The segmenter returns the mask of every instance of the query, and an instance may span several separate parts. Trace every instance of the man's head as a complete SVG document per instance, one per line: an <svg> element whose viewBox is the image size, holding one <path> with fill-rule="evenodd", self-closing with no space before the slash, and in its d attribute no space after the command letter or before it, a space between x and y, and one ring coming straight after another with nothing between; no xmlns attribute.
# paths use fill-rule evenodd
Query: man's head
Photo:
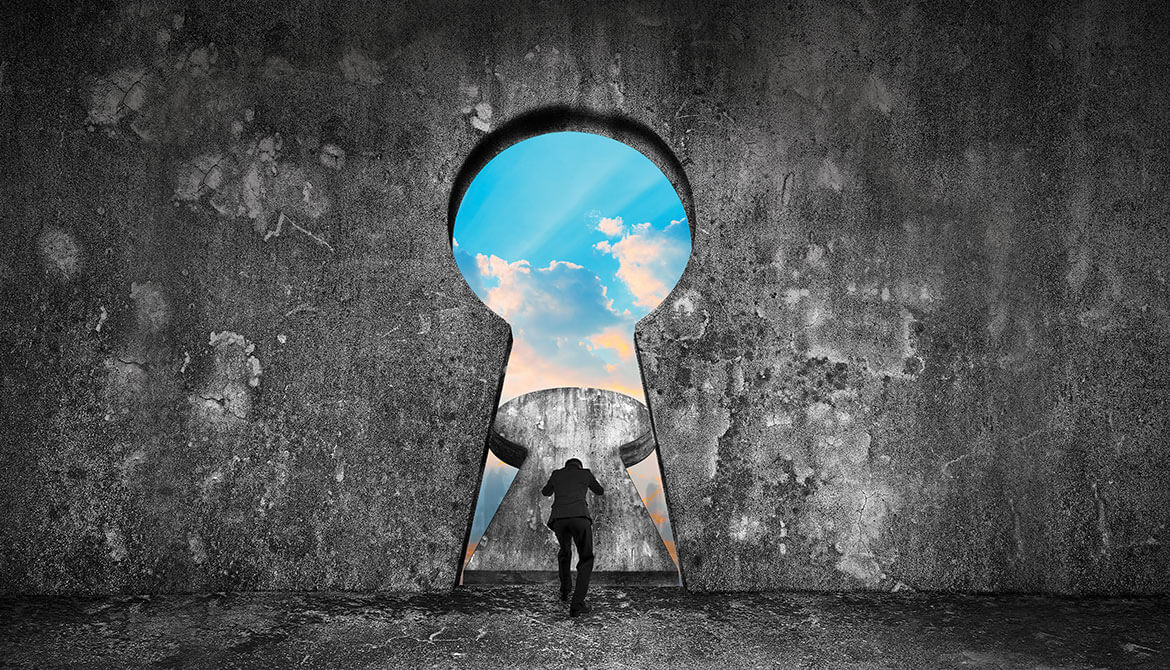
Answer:
<svg viewBox="0 0 1170 670"><path fill-rule="evenodd" d="M570 458L565 462L565 467L570 467L583 468L583 464L579 459L575 458Z"/></svg>

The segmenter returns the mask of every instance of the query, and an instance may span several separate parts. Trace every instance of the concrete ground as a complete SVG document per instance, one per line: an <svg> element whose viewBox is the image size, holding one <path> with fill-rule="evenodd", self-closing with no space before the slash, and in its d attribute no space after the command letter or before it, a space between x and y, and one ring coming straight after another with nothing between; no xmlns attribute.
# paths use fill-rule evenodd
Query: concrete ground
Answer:
<svg viewBox="0 0 1170 670"><path fill-rule="evenodd" d="M548 585L503 585L464 587L449 595L388 595L263 593L101 598L8 598L0 600L0 666L14 668L105 667L196 668L717 668L727 670L738 668L1170 668L1170 601L1153 599L1064 599L1023 596L989 597L908 594L836 595L787 593L692 595L670 587L600 584L591 594L594 613L572 620Z"/></svg>

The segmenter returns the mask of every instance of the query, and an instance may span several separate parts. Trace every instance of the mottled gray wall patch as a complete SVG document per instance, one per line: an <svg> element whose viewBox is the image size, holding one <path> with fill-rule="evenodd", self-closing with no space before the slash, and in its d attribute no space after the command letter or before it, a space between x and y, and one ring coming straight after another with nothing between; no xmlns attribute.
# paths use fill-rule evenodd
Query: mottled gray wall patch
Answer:
<svg viewBox="0 0 1170 670"><path fill-rule="evenodd" d="M350 48L340 60L338 64L346 81L369 86L373 86L383 83L384 66L358 49Z"/></svg>
<svg viewBox="0 0 1170 670"><path fill-rule="evenodd" d="M37 238L37 249L46 271L50 276L62 281L67 281L73 278L84 266L84 257L82 249L72 235L60 228L50 227L42 231Z"/></svg>
<svg viewBox="0 0 1170 670"><path fill-rule="evenodd" d="M196 416L209 421L216 422L247 419L252 407L255 391L261 384L262 367L260 360L255 354L256 345L241 334L229 331L211 331L208 344L211 348L213 367L203 388L191 401L198 412Z"/></svg>
<svg viewBox="0 0 1170 670"><path fill-rule="evenodd" d="M171 315L170 307L159 285L154 282L139 283L135 282L131 284L130 296L135 304L136 312L136 323L139 328L149 333L155 333L162 329L169 323Z"/></svg>

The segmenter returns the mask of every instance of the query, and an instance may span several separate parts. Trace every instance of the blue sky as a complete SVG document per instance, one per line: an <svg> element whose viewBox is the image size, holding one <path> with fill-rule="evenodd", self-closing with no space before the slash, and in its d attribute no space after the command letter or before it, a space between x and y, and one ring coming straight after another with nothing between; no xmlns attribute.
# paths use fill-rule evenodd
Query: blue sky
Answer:
<svg viewBox="0 0 1170 670"><path fill-rule="evenodd" d="M690 236L683 206L669 180L648 158L625 144L600 135L564 131L537 136L515 144L497 155L476 175L461 202L455 221L453 252L461 272L482 301L510 322L514 340L500 403L530 391L561 386L599 387L621 392L645 401L633 347L633 325L662 301L677 282L690 255ZM471 544L477 543L517 471L489 454L473 524ZM674 551L655 455L630 470L632 478L662 535Z"/></svg>
<svg viewBox="0 0 1170 670"><path fill-rule="evenodd" d="M533 390L559 386L588 386L611 389L643 398L632 347L633 325L663 299L680 277L690 253L690 239L684 209L672 185L653 162L629 146L603 136L566 131L537 136L511 146L488 163L474 179L460 204L454 228L456 262L474 292L513 326L514 346L501 402Z"/></svg>

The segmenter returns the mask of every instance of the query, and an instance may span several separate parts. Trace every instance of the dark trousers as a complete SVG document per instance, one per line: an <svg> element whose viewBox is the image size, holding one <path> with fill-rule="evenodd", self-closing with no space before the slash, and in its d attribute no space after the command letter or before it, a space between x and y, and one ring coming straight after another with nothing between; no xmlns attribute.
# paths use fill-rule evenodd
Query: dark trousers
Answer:
<svg viewBox="0 0 1170 670"><path fill-rule="evenodd" d="M572 544L576 544L578 557L577 568L577 582L571 603L574 607L584 602L592 571L594 558L591 520L584 517L574 517L553 520L551 526L559 542L558 568L562 591L566 591L573 586L570 571L570 565L572 554Z"/></svg>

